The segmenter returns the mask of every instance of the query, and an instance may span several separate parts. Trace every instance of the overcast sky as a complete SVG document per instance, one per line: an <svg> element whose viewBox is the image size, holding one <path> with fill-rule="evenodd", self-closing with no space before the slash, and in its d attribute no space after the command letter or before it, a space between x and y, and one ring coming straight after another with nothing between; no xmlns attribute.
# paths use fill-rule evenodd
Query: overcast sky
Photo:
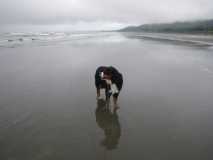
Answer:
<svg viewBox="0 0 213 160"><path fill-rule="evenodd" d="M102 25L103 28L111 25L115 27L122 27L125 25L134 24L155 23L162 22L183 21L187 20L208 19L213 18L213 0L144 0L0 0L0 25L7 24L71 24L79 26L86 26L88 27L91 23L91 26Z"/></svg>

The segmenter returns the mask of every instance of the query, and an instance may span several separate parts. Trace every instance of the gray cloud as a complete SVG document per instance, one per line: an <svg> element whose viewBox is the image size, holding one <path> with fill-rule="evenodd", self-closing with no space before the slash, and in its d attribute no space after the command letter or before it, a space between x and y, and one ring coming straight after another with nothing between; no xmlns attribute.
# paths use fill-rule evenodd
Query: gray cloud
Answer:
<svg viewBox="0 0 213 160"><path fill-rule="evenodd" d="M149 0L0 0L0 24L58 24L62 23L69 24L74 24L79 22L92 23L97 22L101 22L125 24L134 24L153 23L160 22L183 21L187 20L208 19L213 18L213 0L163 0L159 1Z"/></svg>

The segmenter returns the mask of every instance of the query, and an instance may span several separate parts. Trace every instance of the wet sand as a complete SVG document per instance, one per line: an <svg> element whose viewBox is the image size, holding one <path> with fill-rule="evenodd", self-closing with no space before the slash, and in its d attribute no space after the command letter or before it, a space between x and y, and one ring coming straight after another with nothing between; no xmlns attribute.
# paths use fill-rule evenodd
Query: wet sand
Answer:
<svg viewBox="0 0 213 160"><path fill-rule="evenodd" d="M0 160L53 160L74 159L103 160L107 159L114 160L144 159L149 160L191 160L209 160L213 158L212 150L213 146L213 69L213 51L211 47L178 44L174 42L164 42L151 40L125 35L113 33L107 33L107 35L73 41L42 46L38 45L13 48L0 48L0 154ZM114 65L124 76L124 85L118 102L120 109L114 114L103 109L105 103L96 101L94 82L94 73L96 68L101 65Z"/></svg>

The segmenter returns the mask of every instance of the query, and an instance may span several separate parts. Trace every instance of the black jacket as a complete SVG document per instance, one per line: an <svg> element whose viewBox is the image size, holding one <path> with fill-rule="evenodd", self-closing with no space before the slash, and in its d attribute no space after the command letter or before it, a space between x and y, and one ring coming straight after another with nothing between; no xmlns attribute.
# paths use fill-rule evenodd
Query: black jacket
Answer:
<svg viewBox="0 0 213 160"><path fill-rule="evenodd" d="M115 83L119 90L119 92L122 88L123 82L123 77L121 73L115 68L111 66L107 67L105 66L101 66L96 70L95 77L95 81L96 87L97 87L102 84L106 82L103 82L103 80L101 80L100 73L105 71L107 69L111 72L112 76L112 80L111 78L112 83Z"/></svg>

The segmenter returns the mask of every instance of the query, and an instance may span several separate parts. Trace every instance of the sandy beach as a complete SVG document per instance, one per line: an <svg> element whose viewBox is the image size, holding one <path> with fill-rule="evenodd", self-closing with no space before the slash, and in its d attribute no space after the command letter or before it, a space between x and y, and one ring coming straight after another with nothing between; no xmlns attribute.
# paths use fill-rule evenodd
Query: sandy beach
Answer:
<svg viewBox="0 0 213 160"><path fill-rule="evenodd" d="M90 160L128 160L137 157L146 160L209 160L213 158L212 149L213 127L212 123L213 119L213 49L211 45L198 45L184 42L149 39L132 34L113 33L105 32L81 36L75 35L73 39L47 41L43 39L39 40L35 39L21 42L14 42L0 47L0 160L64 160L69 159L81 160L85 159ZM100 110L96 107L105 103L97 104L94 82L94 76L96 68L101 65L114 66L123 74L124 84L118 102L120 109L114 114Z"/></svg>

